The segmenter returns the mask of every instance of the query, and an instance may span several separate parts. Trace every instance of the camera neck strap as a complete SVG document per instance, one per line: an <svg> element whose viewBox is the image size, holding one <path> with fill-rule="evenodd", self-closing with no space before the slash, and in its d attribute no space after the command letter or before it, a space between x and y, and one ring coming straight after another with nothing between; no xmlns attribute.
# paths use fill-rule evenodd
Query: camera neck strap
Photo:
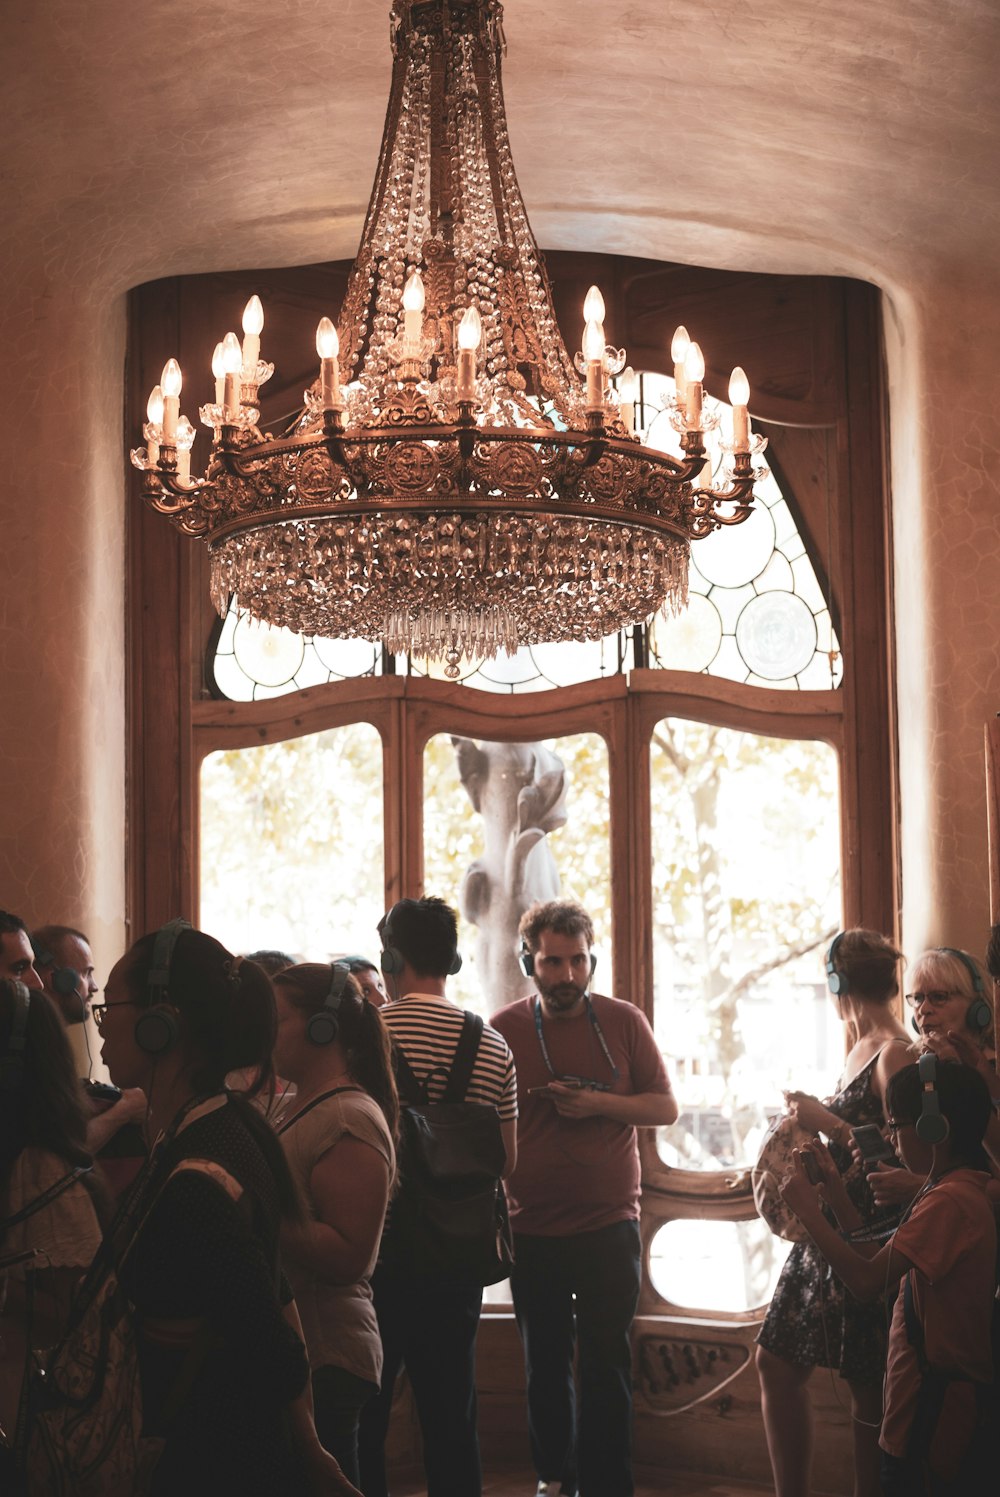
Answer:
<svg viewBox="0 0 1000 1497"><path fill-rule="evenodd" d="M620 1072L613 1058L593 1007L589 993L584 993L585 1010L601 1050L611 1070L613 1082L618 1079ZM536 1031L542 1056L549 1073L554 1079L558 1078L551 1061L544 1034L541 999L536 997L534 1001L534 1017Z"/></svg>

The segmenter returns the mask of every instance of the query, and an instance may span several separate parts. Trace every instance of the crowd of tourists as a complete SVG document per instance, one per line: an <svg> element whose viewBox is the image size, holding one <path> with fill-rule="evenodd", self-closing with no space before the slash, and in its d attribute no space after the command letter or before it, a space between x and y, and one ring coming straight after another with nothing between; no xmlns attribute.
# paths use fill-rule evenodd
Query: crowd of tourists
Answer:
<svg viewBox="0 0 1000 1497"><path fill-rule="evenodd" d="M483 1021L448 998L448 981L461 968L456 914L439 898L401 899L378 924L378 960L350 954L316 962L269 949L240 956L179 919L137 941L112 968L100 996L89 941L79 929L0 916L0 1488L11 1493L69 1494L359 1494L388 1497L396 1387L404 1367L419 1420L427 1497L481 1497L475 1349L484 1287L508 1278L525 1360L528 1437L540 1495L632 1497L632 1330L641 1284L639 1129L672 1125L679 1113L659 1048L639 1006L594 992L594 929L585 909L565 900L533 906L521 919L519 960L533 992ZM801 1133L779 1192L801 1229L761 1328L757 1354L764 1422L778 1497L805 1497L811 1481L812 1435L808 1381L815 1367L831 1368L849 1388L857 1494L985 1493L996 1421L993 1349L1000 1144L992 1010L980 964L966 952L939 947L910 966L908 1031L896 1006L901 953L876 932L845 930L826 953L827 982L847 1032L845 1073L831 1099L788 1093L788 1117ZM79 1077L79 1044L96 1027L111 1084Z"/></svg>

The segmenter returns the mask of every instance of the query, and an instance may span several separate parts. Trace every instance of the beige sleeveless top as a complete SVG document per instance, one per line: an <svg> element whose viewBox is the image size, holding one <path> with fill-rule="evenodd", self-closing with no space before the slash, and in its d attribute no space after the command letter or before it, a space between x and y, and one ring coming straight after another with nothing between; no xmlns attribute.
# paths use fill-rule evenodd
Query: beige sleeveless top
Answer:
<svg viewBox="0 0 1000 1497"><path fill-rule="evenodd" d="M378 1385L381 1376L382 1352L369 1281L379 1252L377 1241L361 1280L347 1286L324 1283L308 1271L289 1261L284 1264L300 1312L311 1367L338 1366L365 1380ZM395 1157L389 1130L380 1107L365 1091L348 1089L313 1107L279 1136L289 1164L312 1218L317 1220L309 1189L311 1172L323 1155L346 1135L374 1148L387 1163L391 1178L395 1170ZM278 1128L288 1124L300 1108L294 1101L278 1121Z"/></svg>

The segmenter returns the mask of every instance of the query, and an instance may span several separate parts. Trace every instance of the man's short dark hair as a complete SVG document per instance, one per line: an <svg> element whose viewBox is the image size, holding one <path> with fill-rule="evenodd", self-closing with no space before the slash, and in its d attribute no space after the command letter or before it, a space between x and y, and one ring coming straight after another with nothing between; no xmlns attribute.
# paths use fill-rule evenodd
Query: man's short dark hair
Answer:
<svg viewBox="0 0 1000 1497"><path fill-rule="evenodd" d="M988 1086L978 1071L958 1061L937 1059L935 1085L940 1111L949 1123L949 1141L955 1154L974 1167L988 1169L989 1163L982 1142L992 1114L992 1104ZM898 1070L889 1080L886 1098L888 1115L898 1123L913 1124L920 1118L923 1104L923 1084L916 1063Z"/></svg>
<svg viewBox="0 0 1000 1497"><path fill-rule="evenodd" d="M404 898L397 902L379 923L378 930L385 946L396 947L417 976L444 978L450 974L458 947L458 930L456 912L443 900L433 895L420 899Z"/></svg>
<svg viewBox="0 0 1000 1497"><path fill-rule="evenodd" d="M58 964L58 949L64 940L71 938L76 939L89 946L89 937L77 929L63 925L49 924L40 927L30 932L30 940L35 957L36 966L46 967Z"/></svg>
<svg viewBox="0 0 1000 1497"><path fill-rule="evenodd" d="M283 970L296 964L296 957L277 949L262 949L247 954L245 959L252 961L263 969L269 977L273 977Z"/></svg>
<svg viewBox="0 0 1000 1497"><path fill-rule="evenodd" d="M584 936L589 947L593 947L595 939L593 923L587 912L580 904L573 901L553 900L531 906L521 919L519 926L519 935L531 953L537 951L541 934L546 931L568 936Z"/></svg>
<svg viewBox="0 0 1000 1497"><path fill-rule="evenodd" d="M25 921L16 915L0 909L0 935L22 931L27 934L27 926Z"/></svg>

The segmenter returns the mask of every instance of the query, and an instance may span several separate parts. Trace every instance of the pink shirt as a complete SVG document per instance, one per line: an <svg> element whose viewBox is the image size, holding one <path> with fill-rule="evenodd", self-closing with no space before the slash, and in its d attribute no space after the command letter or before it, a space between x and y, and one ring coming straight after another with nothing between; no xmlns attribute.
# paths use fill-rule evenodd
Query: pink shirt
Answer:
<svg viewBox="0 0 1000 1497"><path fill-rule="evenodd" d="M510 1045L517 1073L519 1118L517 1167L506 1183L514 1231L529 1235L560 1236L639 1218L640 1171L635 1127L605 1117L561 1118L550 1096L530 1093L552 1080L539 1043L532 996L503 1008L490 1021ZM618 1076L617 1080L586 1012L572 1018L543 1018L543 1035L555 1076L570 1075L611 1083L611 1091L620 1095L670 1091L666 1071L649 1023L635 1005L592 994L593 1009Z"/></svg>
<svg viewBox="0 0 1000 1497"><path fill-rule="evenodd" d="M996 1232L993 1210L984 1192L990 1176L965 1167L944 1175L916 1204L893 1238L896 1249L914 1265L913 1292L915 1313L923 1328L926 1358L932 1367L983 1383L992 1380L991 1321L995 1283ZM890 1454L903 1458L911 1431L921 1379L916 1350L907 1340L902 1283L893 1311L886 1376L885 1409L879 1444ZM950 1384L930 1451L931 1468L940 1476L954 1476L976 1422L975 1386L966 1380Z"/></svg>

